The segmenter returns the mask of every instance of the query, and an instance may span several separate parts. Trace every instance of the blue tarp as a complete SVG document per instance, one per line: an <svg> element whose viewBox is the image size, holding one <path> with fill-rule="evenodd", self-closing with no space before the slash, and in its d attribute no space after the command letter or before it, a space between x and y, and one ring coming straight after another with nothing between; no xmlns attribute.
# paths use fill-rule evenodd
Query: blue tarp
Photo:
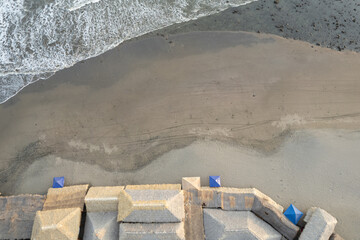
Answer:
<svg viewBox="0 0 360 240"><path fill-rule="evenodd" d="M53 182L53 188L63 188L64 186L64 177L54 177Z"/></svg>
<svg viewBox="0 0 360 240"><path fill-rule="evenodd" d="M212 187L221 187L220 176L209 176L209 186Z"/></svg>
<svg viewBox="0 0 360 240"><path fill-rule="evenodd" d="M292 204L291 204L288 209L284 212L284 214L290 221L296 225L303 215L303 213L299 210Z"/></svg>

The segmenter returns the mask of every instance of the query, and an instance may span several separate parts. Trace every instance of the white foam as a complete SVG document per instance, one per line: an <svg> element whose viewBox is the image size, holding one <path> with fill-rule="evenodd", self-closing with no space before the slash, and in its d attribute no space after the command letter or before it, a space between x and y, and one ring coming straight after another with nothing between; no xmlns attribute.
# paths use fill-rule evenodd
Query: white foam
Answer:
<svg viewBox="0 0 360 240"><path fill-rule="evenodd" d="M71 7L70 6L69 10L72 11L76 10L88 4L93 3L99 2L101 0L74 0Z"/></svg>
<svg viewBox="0 0 360 240"><path fill-rule="evenodd" d="M52 76L55 73L44 73L40 74L9 74L5 76L0 77L0 104L5 102L15 95L24 88L32 83L33 83L39 80L46 79Z"/></svg>
<svg viewBox="0 0 360 240"><path fill-rule="evenodd" d="M71 66L78 62L98 55L116 46L124 41L173 24L194 19L220 11L232 6L237 6L249 3L256 0L40 0L2 0L0 6L0 103L12 96L30 82L35 82L30 79L39 74L57 71Z"/></svg>

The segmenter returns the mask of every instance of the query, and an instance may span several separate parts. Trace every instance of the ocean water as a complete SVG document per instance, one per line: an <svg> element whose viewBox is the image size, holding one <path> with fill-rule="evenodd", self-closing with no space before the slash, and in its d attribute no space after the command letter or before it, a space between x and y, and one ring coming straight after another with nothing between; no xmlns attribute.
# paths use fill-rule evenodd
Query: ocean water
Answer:
<svg viewBox="0 0 360 240"><path fill-rule="evenodd" d="M257 0L0 0L0 103L4 102L13 96L26 86L38 80L47 78L57 71L71 66L78 62L98 55L117 46L124 41L173 24L187 21L218 12L227 8L246 4Z"/></svg>

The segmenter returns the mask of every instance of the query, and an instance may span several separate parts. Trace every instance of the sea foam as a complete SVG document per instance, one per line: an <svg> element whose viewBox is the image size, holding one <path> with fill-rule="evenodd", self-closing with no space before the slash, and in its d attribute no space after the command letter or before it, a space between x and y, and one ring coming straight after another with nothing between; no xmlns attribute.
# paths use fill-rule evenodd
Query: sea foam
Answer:
<svg viewBox="0 0 360 240"><path fill-rule="evenodd" d="M124 41L173 24L187 21L218 12L230 7L246 4L256 0L1 0L0 5L0 103L4 102L21 90L25 86L38 80L46 78L56 71L69 67L80 61L96 56L118 45Z"/></svg>

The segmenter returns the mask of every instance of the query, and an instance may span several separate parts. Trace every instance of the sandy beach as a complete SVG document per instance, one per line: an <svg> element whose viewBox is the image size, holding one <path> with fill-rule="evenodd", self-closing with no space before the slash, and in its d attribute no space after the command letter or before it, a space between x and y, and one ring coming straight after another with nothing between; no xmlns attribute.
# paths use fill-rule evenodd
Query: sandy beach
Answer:
<svg viewBox="0 0 360 240"><path fill-rule="evenodd" d="M104 54L58 72L48 80L35 83L4 104L0 105L0 191L4 194L45 193L54 175L65 175L67 184L88 183L95 185L113 185L151 183L179 183L182 176L201 176L204 184L208 175L221 174L225 186L258 188L285 206L293 202L303 211L312 206L321 206L338 218L337 232L347 239L359 239L356 228L360 223L360 209L356 204L359 200L360 179L356 170L359 166L358 155L360 116L359 109L360 93L360 55L354 52L340 52L293 40L288 40L273 35L239 32L195 32L164 37L148 37L128 42Z"/></svg>

